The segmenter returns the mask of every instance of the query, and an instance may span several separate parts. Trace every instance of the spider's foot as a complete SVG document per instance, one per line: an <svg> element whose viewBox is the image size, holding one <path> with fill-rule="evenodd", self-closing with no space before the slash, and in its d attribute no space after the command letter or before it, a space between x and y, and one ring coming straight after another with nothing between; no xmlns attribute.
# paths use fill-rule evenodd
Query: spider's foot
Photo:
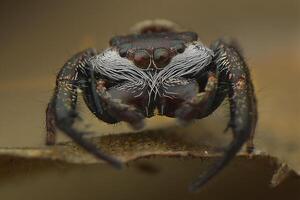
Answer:
<svg viewBox="0 0 300 200"><path fill-rule="evenodd" d="M247 143L246 149L247 157L250 159L252 159L255 154L255 147L253 146L248 146L248 145Z"/></svg>
<svg viewBox="0 0 300 200"><path fill-rule="evenodd" d="M185 104L175 111L175 114L178 120L181 125L186 125L193 121L193 118L194 120L196 116L198 111L197 110L195 107L189 104Z"/></svg>
<svg viewBox="0 0 300 200"><path fill-rule="evenodd" d="M55 133L51 132L48 132L47 130L46 141L46 145L50 146L55 145L56 140Z"/></svg>
<svg viewBox="0 0 300 200"><path fill-rule="evenodd" d="M144 128L145 125L144 120L140 120L138 121L137 121L133 123L129 123L131 127L135 130L139 130L143 128Z"/></svg>
<svg viewBox="0 0 300 200"><path fill-rule="evenodd" d="M115 103L117 104L113 104L113 105L110 109L110 113L114 115L113 116L121 121L127 122L132 128L138 130L143 128L144 126L144 120L145 116L134 107L130 105L119 103Z"/></svg>
<svg viewBox="0 0 300 200"><path fill-rule="evenodd" d="M54 110L53 110L51 105L49 102L46 112L46 133L47 131L46 138L46 145L54 145L56 141L56 128L55 121Z"/></svg>
<svg viewBox="0 0 300 200"><path fill-rule="evenodd" d="M126 110L128 111L120 111L116 113L117 112L113 112L115 117L121 121L127 122L133 129L138 130L142 129L144 126L144 118L145 118L143 114L137 111L130 111Z"/></svg>
<svg viewBox="0 0 300 200"><path fill-rule="evenodd" d="M138 130L143 128L144 126L144 116L140 113L137 111L127 111L120 113L119 116L124 121L128 123L133 129Z"/></svg>
<svg viewBox="0 0 300 200"><path fill-rule="evenodd" d="M255 147L253 146L247 146L246 151L248 154L254 154L255 150Z"/></svg>
<svg viewBox="0 0 300 200"><path fill-rule="evenodd" d="M254 143L253 138L251 135L246 144L246 152L248 156L248 158L252 158L255 153L256 153L255 150L256 150L255 147Z"/></svg>

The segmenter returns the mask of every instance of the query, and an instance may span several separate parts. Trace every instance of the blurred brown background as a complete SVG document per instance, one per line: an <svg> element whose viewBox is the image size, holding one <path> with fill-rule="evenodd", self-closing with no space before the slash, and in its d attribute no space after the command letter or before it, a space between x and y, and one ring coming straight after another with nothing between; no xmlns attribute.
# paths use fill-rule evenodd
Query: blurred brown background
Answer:
<svg viewBox="0 0 300 200"><path fill-rule="evenodd" d="M143 20L161 18L168 19L177 23L185 28L198 33L201 41L208 45L218 37L226 35L236 37L240 42L251 70L256 89L259 106L259 119L256 142L259 149L268 152L286 161L294 168L300 171L300 93L299 89L300 69L300 4L298 0L266 1L255 0L249 1L240 1L236 0L222 1L209 0L203 1L184 0L180 1L169 0L165 1L158 0L144 1L115 1L7 1L1 0L0 5L0 94L1 101L0 132L0 147L25 146L44 146L44 111L54 86L56 73L66 60L75 53L87 47L96 47L100 49L107 47L109 38L117 34L126 34L132 25ZM223 115L216 114L208 119L193 125L192 130L208 124L224 124ZM97 126L110 133L129 130L126 125L109 126L100 122ZM159 126L172 123L169 119L161 120L155 119L150 120L153 126ZM83 105L79 109L96 124L96 119L92 118ZM209 130L216 133L220 130Z"/></svg>

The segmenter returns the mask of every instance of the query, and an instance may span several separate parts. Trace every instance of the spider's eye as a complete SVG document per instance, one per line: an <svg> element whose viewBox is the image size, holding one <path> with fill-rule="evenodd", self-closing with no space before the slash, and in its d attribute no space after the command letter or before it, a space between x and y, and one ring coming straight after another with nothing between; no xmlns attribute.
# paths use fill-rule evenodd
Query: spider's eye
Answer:
<svg viewBox="0 0 300 200"><path fill-rule="evenodd" d="M122 57L126 57L127 53L127 49L124 48L119 50L119 55Z"/></svg>
<svg viewBox="0 0 300 200"><path fill-rule="evenodd" d="M178 54L179 53L183 53L185 49L185 46L182 44L177 44L175 47L175 48Z"/></svg>
<svg viewBox="0 0 300 200"><path fill-rule="evenodd" d="M158 68L162 68L166 66L170 61L172 56L171 55L169 51L170 50L168 50L164 48L159 48L154 51L154 55L153 55L155 63Z"/></svg>
<svg viewBox="0 0 300 200"><path fill-rule="evenodd" d="M135 64L135 65L143 69L147 69L150 65L150 56L148 52L144 50L139 50L135 51L133 56L133 60Z"/></svg>

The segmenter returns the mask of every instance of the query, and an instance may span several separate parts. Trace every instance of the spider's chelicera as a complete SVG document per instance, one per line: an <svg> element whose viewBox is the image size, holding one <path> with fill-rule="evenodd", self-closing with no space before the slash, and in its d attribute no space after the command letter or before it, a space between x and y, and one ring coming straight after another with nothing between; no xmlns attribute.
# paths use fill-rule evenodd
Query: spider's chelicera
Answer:
<svg viewBox="0 0 300 200"><path fill-rule="evenodd" d="M216 110L227 96L230 104L230 121L228 127L232 128L234 136L233 140L225 152L223 157L205 174L197 179L192 186L193 191L201 187L227 164L248 140L247 148L250 153L253 149L252 141L257 119L256 101L253 86L250 77L249 70L235 42L222 39L215 41L209 49L197 39L197 34L192 32L177 32L168 27L161 25L150 25L142 28L139 33L130 35L113 37L110 41L110 47L99 53L94 49L88 49L73 56L62 68L57 76L55 92L48 106L46 115L47 139L47 145L55 144L55 129L59 128L83 148L97 157L106 161L115 167L121 167L122 163L113 157L104 153L92 143L83 137L84 132L76 130L73 126L74 121L77 117L76 106L78 88L82 90L85 102L92 113L101 120L108 123L116 123L122 121L129 123L132 127L138 129L143 127L143 119L153 117L156 109L158 114L176 118L185 122L206 117Z"/></svg>

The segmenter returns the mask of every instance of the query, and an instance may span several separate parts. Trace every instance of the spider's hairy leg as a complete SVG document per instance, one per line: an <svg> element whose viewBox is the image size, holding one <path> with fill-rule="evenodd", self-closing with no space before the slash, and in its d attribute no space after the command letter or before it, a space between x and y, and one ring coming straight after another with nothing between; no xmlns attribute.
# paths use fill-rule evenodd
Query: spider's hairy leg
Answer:
<svg viewBox="0 0 300 200"><path fill-rule="evenodd" d="M47 139L47 144L54 144L55 134L55 126L69 136L75 142L83 148L98 158L108 162L115 167L120 168L122 165L122 163L116 159L108 155L103 152L95 145L84 138L85 132L79 131L72 127L75 120L77 116L76 110L77 94L77 88L80 87L80 82L87 82L88 77L84 68L86 67L87 63L87 59L93 56L97 53L94 49L89 49L75 55L64 65L60 71L57 76L56 85L53 97L48 105L46 117Z"/></svg>
<svg viewBox="0 0 300 200"><path fill-rule="evenodd" d="M229 54L228 59L232 58L231 59L231 66L233 67L227 66L226 68L226 61L222 60L222 56L219 56L219 62L219 66L222 66L222 69L225 69L229 67L229 69L224 71L223 76L221 76L221 81L228 83L228 91L231 114L231 119L228 125L228 127L233 129L233 131L239 129L235 128L240 123L234 122L242 119L246 119L243 122L249 125L248 129L250 134L246 144L247 151L249 154L253 153L254 147L253 140L258 116L257 115L257 102L256 98L253 84L251 78L249 69L246 64L243 57L239 46L236 40L220 40L214 43L215 49L217 46L225 52L227 51ZM242 109L243 106L247 108ZM246 117L242 117L243 114ZM249 113L246 112L248 109ZM238 127L242 127L241 125Z"/></svg>
<svg viewBox="0 0 300 200"><path fill-rule="evenodd" d="M215 57L214 61L221 76L219 81L228 83L228 94L230 106L230 118L229 127L232 128L233 134L233 140L225 151L224 156L219 160L216 163L209 171L195 181L191 187L191 190L196 190L205 184L230 162L245 143L251 138L252 138L255 130L257 119L257 115L256 100L249 70L239 50L236 46L236 44L230 41L218 40L211 46L215 53Z"/></svg>
<svg viewBox="0 0 300 200"><path fill-rule="evenodd" d="M54 111L52 106L51 103L48 103L46 111L46 145L54 145L56 141L56 129L55 120Z"/></svg>
<svg viewBox="0 0 300 200"><path fill-rule="evenodd" d="M215 73L211 72L208 73L208 78L207 83L203 92L200 92L196 94L197 95L192 98L190 98L182 104L182 106L176 111L176 115L179 120L183 122L188 122L196 118L201 118L207 116L207 113L211 111L212 104L214 103L216 91L217 89L217 78Z"/></svg>

